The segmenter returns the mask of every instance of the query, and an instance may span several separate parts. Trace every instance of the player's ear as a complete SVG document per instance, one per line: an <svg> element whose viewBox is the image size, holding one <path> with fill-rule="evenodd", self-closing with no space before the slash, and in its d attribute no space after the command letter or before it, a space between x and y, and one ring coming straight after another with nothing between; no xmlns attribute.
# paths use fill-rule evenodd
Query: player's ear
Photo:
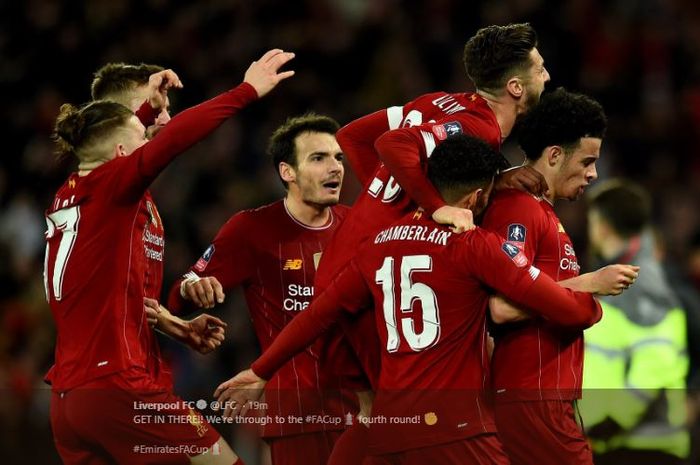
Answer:
<svg viewBox="0 0 700 465"><path fill-rule="evenodd" d="M473 211L479 204L480 199L483 194L483 189L479 188L466 194L455 206L461 208L469 209Z"/></svg>
<svg viewBox="0 0 700 465"><path fill-rule="evenodd" d="M509 94L515 99L519 99L523 96L524 88L522 81L519 77L513 76L507 81L506 85L506 89Z"/></svg>
<svg viewBox="0 0 700 465"><path fill-rule="evenodd" d="M549 146L545 148L545 156L547 157L548 165L551 166L555 166L563 160L564 154L563 150L561 146L555 146Z"/></svg>
<svg viewBox="0 0 700 465"><path fill-rule="evenodd" d="M114 158L122 157L128 155L128 153L125 148L126 147L122 144L116 144L114 150Z"/></svg>
<svg viewBox="0 0 700 465"><path fill-rule="evenodd" d="M284 162L280 162L278 166L279 173L282 180L288 183L296 181L296 172L293 166L289 164Z"/></svg>

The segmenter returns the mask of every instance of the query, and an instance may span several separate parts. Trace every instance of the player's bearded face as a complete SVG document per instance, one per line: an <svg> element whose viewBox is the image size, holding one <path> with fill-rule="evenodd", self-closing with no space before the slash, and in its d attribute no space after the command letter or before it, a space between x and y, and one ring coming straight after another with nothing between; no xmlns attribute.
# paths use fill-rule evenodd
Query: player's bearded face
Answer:
<svg viewBox="0 0 700 465"><path fill-rule="evenodd" d="M535 47L530 53L530 59L532 63L528 71L524 87L525 87L525 102L524 109L527 111L534 107L539 102L540 97L544 90L546 82L550 81L550 76L544 65L544 60Z"/></svg>
<svg viewBox="0 0 700 465"><path fill-rule="evenodd" d="M338 203L344 174L343 154L334 136L326 133L303 133L297 137L296 142L297 154L296 183L301 200L306 203L324 206L330 206Z"/></svg>
<svg viewBox="0 0 700 465"><path fill-rule="evenodd" d="M575 200L581 197L584 193L587 186L597 178L596 162L600 155L600 151L602 140L597 138L586 137L582 138L578 146L565 156L558 173L555 189L555 197Z"/></svg>

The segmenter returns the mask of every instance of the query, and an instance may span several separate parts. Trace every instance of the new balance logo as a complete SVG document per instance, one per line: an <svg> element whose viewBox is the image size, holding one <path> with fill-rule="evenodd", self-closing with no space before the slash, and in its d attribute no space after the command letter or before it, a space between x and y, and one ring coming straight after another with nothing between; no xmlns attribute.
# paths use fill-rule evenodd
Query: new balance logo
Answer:
<svg viewBox="0 0 700 465"><path fill-rule="evenodd" d="M283 267L283 270L297 270L301 269L303 262L303 260L299 259L287 259Z"/></svg>

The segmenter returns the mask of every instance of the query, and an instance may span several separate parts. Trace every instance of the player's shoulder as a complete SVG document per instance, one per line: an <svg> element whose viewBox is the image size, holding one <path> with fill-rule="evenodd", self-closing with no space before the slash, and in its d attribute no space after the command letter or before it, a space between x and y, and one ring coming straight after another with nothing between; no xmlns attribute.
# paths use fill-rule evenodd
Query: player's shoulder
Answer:
<svg viewBox="0 0 700 465"><path fill-rule="evenodd" d="M463 266L469 263L477 263L489 250L500 247L503 240L500 236L479 226L473 229L460 234L452 234L448 244L444 251L444 255L457 266Z"/></svg>
<svg viewBox="0 0 700 465"><path fill-rule="evenodd" d="M520 209L526 209L528 212L539 213L543 212L542 203L542 199L522 190L516 189L503 189L494 192L491 197L487 212L495 210L503 210L516 211L521 213Z"/></svg>
<svg viewBox="0 0 700 465"><path fill-rule="evenodd" d="M227 228L244 227L250 228L265 227L271 224L279 224L281 215L286 215L282 199L262 206L242 210L232 215L223 227Z"/></svg>

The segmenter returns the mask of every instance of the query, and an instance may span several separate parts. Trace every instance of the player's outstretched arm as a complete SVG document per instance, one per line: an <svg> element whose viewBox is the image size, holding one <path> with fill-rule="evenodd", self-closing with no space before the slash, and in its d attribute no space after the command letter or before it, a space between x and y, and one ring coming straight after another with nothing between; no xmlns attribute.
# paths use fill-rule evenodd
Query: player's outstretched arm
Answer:
<svg viewBox="0 0 700 465"><path fill-rule="evenodd" d="M255 374L252 369L247 369L240 372L232 378L218 386L214 393L220 406L224 410L223 415L225 417L245 416L252 402L257 401L262 395L267 381Z"/></svg>
<svg viewBox="0 0 700 465"><path fill-rule="evenodd" d="M371 298L371 293L354 261L352 261L321 294L316 297L305 311L293 318L290 322L275 339L270 347L251 365L251 369L244 379L254 383L261 380L270 379L277 370L312 343L333 325L344 312L355 312L366 307ZM248 389L240 389L241 378L234 377L218 386L214 395L220 403L236 401L239 408L229 404L230 409L225 410L224 416L238 415L246 398ZM236 393L237 389L243 392Z"/></svg>
<svg viewBox="0 0 700 465"><path fill-rule="evenodd" d="M635 282L638 277L640 267L632 265L622 264L613 264L601 268L595 271L583 274L577 277L564 280L559 282L559 284L570 289L581 292L588 292L594 294L603 296L620 294Z"/></svg>
<svg viewBox="0 0 700 465"><path fill-rule="evenodd" d="M216 317L206 314L202 314L190 320L184 320L171 314L166 308L161 305L154 299L144 298L144 304L147 314L156 314L157 321L155 328L176 340L186 345L197 352L204 354L211 352L221 345L225 338L225 333L226 323Z"/></svg>
<svg viewBox="0 0 700 465"><path fill-rule="evenodd" d="M592 272L573 278L556 282L561 286L571 290L599 295L619 295L636 281L639 270L638 266L619 264L604 267ZM489 307L492 319L497 324L516 322L531 318L531 314L527 310L520 308L511 301L500 295L493 295L489 301Z"/></svg>
<svg viewBox="0 0 700 465"><path fill-rule="evenodd" d="M520 308L514 303L502 295L492 295L489 299L489 309L493 323L500 324L511 323L525 320L531 318L531 314Z"/></svg>

